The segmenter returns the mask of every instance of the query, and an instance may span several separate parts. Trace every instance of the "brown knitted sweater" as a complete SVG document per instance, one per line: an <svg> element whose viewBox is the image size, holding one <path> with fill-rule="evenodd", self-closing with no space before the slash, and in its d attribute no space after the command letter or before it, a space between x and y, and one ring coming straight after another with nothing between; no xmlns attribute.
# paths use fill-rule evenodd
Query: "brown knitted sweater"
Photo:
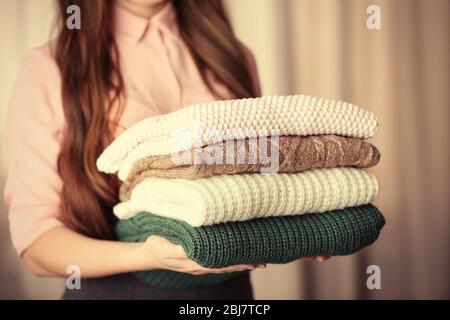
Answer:
<svg viewBox="0 0 450 320"><path fill-rule="evenodd" d="M267 143L262 145L253 145L247 140L240 143L234 141L232 151L235 155L239 153L245 156L244 164L234 155L231 164L224 150L225 144L210 145L201 148L188 150L188 160L190 155L190 164L176 164L170 155L152 156L138 162L127 179L123 184L120 191L121 202L129 199L131 191L136 184L148 177L195 179L209 177L215 175L246 173L259 173L262 168L271 166L268 164L263 164L258 161L249 161L249 154L259 154L259 147L267 148L266 153L270 158L271 140L267 138ZM380 158L380 153L376 147L362 139L345 137L333 135L323 135L319 136L279 136L278 148L274 149L279 151L279 173L291 173L320 168L345 167L367 168L376 165ZM223 158L223 164L209 164L206 158L217 150L221 150L220 154Z"/></svg>

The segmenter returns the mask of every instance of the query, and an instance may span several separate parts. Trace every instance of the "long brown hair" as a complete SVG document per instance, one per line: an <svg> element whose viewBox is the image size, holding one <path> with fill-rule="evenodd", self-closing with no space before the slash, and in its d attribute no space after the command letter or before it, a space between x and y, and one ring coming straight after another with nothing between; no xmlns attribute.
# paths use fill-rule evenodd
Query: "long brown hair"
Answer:
<svg viewBox="0 0 450 320"><path fill-rule="evenodd" d="M59 13L61 25L55 48L55 58L61 74L62 82L61 96L66 123L58 164L59 173L63 180L63 186L61 196L62 220L72 229L89 236L102 239L114 239L112 224L116 221L111 209L118 201L118 182L116 177L98 172L95 163L97 158L106 146L113 138L113 129L110 124L111 116L120 117L121 109L113 106L121 105L124 97L124 86L120 71L117 46L114 40L111 10L113 6L113 0L59 0ZM236 97L241 98L256 96L255 88L242 47L233 32L221 0L172 0L178 19L180 34L190 50L205 83L214 94L214 90L208 81L207 70L211 71ZM82 26L80 30L70 30L65 27L66 10L69 5L76 5L80 8Z"/></svg>

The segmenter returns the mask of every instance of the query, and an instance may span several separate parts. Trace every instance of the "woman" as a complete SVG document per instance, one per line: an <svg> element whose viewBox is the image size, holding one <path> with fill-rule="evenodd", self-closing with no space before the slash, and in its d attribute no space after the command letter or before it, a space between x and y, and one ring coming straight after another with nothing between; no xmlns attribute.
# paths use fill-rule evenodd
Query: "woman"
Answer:
<svg viewBox="0 0 450 320"><path fill-rule="evenodd" d="M112 206L118 202L118 180L96 171L95 161L107 144L125 129L143 118L173 111L187 105L216 99L241 98L261 95L254 58L235 37L219 0L118 0L114 1L92 0L59 0L61 27L57 39L30 52L23 63L12 99L8 117L7 141L10 167L5 192L13 244L31 271L38 276L66 277L68 265L78 265L82 273L81 290L66 290L63 299L99 299L218 299L223 298L252 299L252 291L248 274L217 285L195 289L167 290L151 287L133 277L130 272L155 269L165 269L194 274L220 273L256 269L255 265L240 265L219 269L206 269L188 259L182 248L159 237L150 236L145 243L122 243L114 241ZM81 30L69 30L65 25L67 6L77 4L81 10Z"/></svg>

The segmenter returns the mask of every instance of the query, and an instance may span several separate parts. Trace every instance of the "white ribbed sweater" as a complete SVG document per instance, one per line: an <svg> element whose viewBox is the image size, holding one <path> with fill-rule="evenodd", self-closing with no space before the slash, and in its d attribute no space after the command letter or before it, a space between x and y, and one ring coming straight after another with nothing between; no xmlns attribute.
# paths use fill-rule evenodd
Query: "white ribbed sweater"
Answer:
<svg viewBox="0 0 450 320"><path fill-rule="evenodd" d="M140 212L146 211L163 216L182 220L195 227L230 221L242 221L260 217L278 216L321 212L366 204L372 202L378 191L377 179L371 174L361 169L345 168L335 168L333 169L318 169L295 174L284 174L264 175L258 174L224 175L194 180L153 178L148 178L139 183L133 190L130 200L119 204L114 209L114 213L121 219L128 219Z"/></svg>
<svg viewBox="0 0 450 320"><path fill-rule="evenodd" d="M366 138L373 136L377 127L377 120L374 114L349 103L301 95L273 96L258 98L216 101L200 104L192 105L171 113L146 119L138 123L121 134L103 153L97 161L97 166L100 171L108 173L114 173L120 170L119 177L124 181L133 165L139 160L152 155L164 155L227 140L258 136L263 132L270 134L273 129L280 135L307 135L334 134L353 137Z"/></svg>

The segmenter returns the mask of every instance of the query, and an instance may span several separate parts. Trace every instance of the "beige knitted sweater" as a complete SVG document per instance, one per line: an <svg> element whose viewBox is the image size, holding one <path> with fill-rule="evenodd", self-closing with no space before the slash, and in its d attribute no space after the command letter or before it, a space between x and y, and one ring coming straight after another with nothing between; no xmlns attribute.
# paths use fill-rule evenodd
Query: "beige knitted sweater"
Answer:
<svg viewBox="0 0 450 320"><path fill-rule="evenodd" d="M361 169L347 168L335 168L311 170L294 174L275 174L271 175L251 174L223 175L194 180L178 179L147 178L136 185L131 194L130 200L120 203L114 207L114 213L121 219L128 219L142 211L146 211L163 216L182 220L193 226L209 225L229 221L240 221L263 217L322 212L370 203L378 193L378 186L376 178L371 174Z"/></svg>
<svg viewBox="0 0 450 320"><path fill-rule="evenodd" d="M138 123L121 134L103 153L96 162L99 170L108 173L118 172L119 178L124 182L137 162L150 156L165 155L228 140L250 138L265 135L299 135L306 136L310 135L333 134L352 137L369 138L375 133L377 126L377 120L374 114L349 103L301 95L291 96L273 96L258 98L217 101L193 105L165 115L148 118Z"/></svg>

